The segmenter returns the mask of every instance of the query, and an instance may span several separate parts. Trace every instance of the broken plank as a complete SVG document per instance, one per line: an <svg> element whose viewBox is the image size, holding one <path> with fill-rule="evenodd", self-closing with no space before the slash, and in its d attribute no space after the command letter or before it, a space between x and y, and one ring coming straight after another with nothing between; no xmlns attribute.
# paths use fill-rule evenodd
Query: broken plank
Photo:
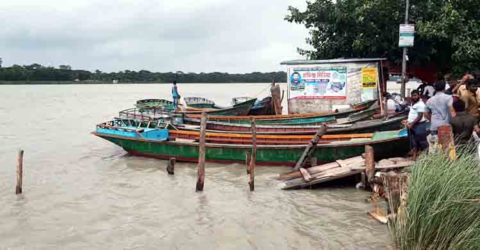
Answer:
<svg viewBox="0 0 480 250"><path fill-rule="evenodd" d="M309 182L312 178L312 177L308 171L308 170L304 168L300 168L299 170L302 175L304 180L307 182Z"/></svg>
<svg viewBox="0 0 480 250"><path fill-rule="evenodd" d="M309 187L310 186L327 182L343 178L355 175L360 173L363 171L359 171L358 170L354 171L346 171L341 174L339 174L332 176L325 176L321 178L312 179L311 181L307 183L302 179L297 179L285 182L285 186L281 188L284 190L296 189L301 188Z"/></svg>

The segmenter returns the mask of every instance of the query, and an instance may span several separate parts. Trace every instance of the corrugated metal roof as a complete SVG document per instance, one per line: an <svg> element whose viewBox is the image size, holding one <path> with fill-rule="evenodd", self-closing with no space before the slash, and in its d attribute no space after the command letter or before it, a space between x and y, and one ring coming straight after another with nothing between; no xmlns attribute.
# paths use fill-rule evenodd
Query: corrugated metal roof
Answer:
<svg viewBox="0 0 480 250"><path fill-rule="evenodd" d="M316 60L294 60L284 61L279 64L284 65L293 65L312 64L316 64L335 63L339 63L360 62L365 62L384 61L388 59L384 58L338 58L340 59L336 59Z"/></svg>

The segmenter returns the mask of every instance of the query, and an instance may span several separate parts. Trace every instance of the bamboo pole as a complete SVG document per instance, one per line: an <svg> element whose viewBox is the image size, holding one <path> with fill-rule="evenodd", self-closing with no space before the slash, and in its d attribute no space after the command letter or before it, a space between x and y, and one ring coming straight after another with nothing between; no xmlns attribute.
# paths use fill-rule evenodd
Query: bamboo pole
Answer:
<svg viewBox="0 0 480 250"><path fill-rule="evenodd" d="M24 151L20 149L18 153L17 160L16 180L17 181L16 185L16 189L15 193L17 194L21 194L22 193L23 179L23 159Z"/></svg>
<svg viewBox="0 0 480 250"><path fill-rule="evenodd" d="M255 118L251 118L252 139L252 150L250 162L249 173L249 183L250 191L254 191L254 177L255 173L256 155L256 146L257 148L256 141L256 131Z"/></svg>
<svg viewBox="0 0 480 250"><path fill-rule="evenodd" d="M168 174L173 175L174 175L174 169L176 161L176 158L172 157L173 158L170 158L166 169L168 173Z"/></svg>
<svg viewBox="0 0 480 250"><path fill-rule="evenodd" d="M202 112L201 123L201 127L199 143L199 158L197 168L197 175L198 177L196 187L196 191L203 191L204 186L205 172L205 138L206 132L207 114L204 112Z"/></svg>

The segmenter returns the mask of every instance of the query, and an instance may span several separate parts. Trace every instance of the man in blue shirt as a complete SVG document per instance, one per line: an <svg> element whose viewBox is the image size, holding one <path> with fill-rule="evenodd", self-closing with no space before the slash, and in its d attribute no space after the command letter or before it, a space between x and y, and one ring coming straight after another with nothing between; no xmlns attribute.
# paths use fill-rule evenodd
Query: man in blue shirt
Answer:
<svg viewBox="0 0 480 250"><path fill-rule="evenodd" d="M427 106L425 114L426 118L430 121L430 134L427 139L428 139L430 150L434 150L437 148L438 140L438 127L450 124L451 118L455 116L455 112L453 108L453 97L444 93L445 89L445 81L439 81L434 84L435 91L435 95L426 102L426 106Z"/></svg>
<svg viewBox="0 0 480 250"><path fill-rule="evenodd" d="M175 109L178 107L179 100L180 98L180 94L178 93L177 84L176 86L177 82L175 81L173 81L172 94L173 101Z"/></svg>

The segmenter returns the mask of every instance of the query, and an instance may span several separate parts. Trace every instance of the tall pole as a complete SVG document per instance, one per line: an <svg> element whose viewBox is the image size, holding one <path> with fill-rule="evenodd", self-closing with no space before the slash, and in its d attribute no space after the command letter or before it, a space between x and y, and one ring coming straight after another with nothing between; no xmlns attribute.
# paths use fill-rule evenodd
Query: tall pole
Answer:
<svg viewBox="0 0 480 250"><path fill-rule="evenodd" d="M401 95L404 99L405 98L406 86L407 79L406 75L407 67L407 61L406 63L408 49L406 47L403 48L402 65L402 74L401 81L402 79L401 88ZM405 24L408 24L409 8L409 0L406 0L405 13Z"/></svg>

